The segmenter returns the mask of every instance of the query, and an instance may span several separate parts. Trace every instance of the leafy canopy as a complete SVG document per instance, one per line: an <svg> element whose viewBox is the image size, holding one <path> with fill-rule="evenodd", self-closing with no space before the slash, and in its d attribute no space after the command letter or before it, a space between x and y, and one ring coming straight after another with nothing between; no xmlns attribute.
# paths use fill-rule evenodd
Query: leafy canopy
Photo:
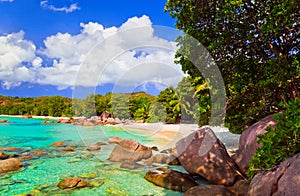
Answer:
<svg viewBox="0 0 300 196"><path fill-rule="evenodd" d="M222 1L214 0L168 0L165 7L165 11L169 13L171 17L176 18L176 27L181 30L186 34L195 38L209 51L217 64L221 72L225 83L227 100L226 125L234 132L241 132L247 126L252 124L267 115L280 111L279 102L288 102L288 100L299 98L300 70L299 58L300 28L299 18L300 14L299 0L268 0L264 1L252 0L226 0ZM183 36L177 39L180 48L177 52L176 56L178 60L176 62L182 65L182 70L190 75L194 78L198 77L202 77L202 73L188 60L192 50L198 50L194 43L190 42L188 36ZM198 55L199 63L203 56ZM204 83L202 78L199 82Z"/></svg>

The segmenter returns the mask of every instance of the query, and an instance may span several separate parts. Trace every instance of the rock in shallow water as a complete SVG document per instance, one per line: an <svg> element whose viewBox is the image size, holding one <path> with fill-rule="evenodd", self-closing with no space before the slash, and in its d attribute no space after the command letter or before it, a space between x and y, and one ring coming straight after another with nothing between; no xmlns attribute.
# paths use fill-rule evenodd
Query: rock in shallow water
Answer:
<svg viewBox="0 0 300 196"><path fill-rule="evenodd" d="M0 160L3 160L8 158L10 156L2 151L0 151Z"/></svg>
<svg viewBox="0 0 300 196"><path fill-rule="evenodd" d="M72 178L68 178L63 180L59 182L57 186L61 189L78 188L88 187L89 185L89 183L85 181L80 178L76 177L70 177Z"/></svg>
<svg viewBox="0 0 300 196"><path fill-rule="evenodd" d="M18 159L14 158L9 158L11 159L1 160L0 163L0 173L4 173L12 171L16 171L17 170L23 166L21 162Z"/></svg>
<svg viewBox="0 0 300 196"><path fill-rule="evenodd" d="M180 140L176 144L176 148L179 155L179 160L183 168L191 174L194 175L199 175L203 177L213 184L220 185L225 185L229 186L233 185L236 181L243 178L235 162L229 156L223 143L219 140L211 129L207 127L205 127L198 130L186 137Z"/></svg>
<svg viewBox="0 0 300 196"><path fill-rule="evenodd" d="M125 160L125 162L124 160L120 166L121 168L128 169L132 169L132 170L141 168L144 166L142 165L130 160Z"/></svg>
<svg viewBox="0 0 300 196"><path fill-rule="evenodd" d="M116 145L109 157L109 160L112 161L121 162L127 160L137 161L141 161L143 159L147 159L151 157L152 155L152 149L149 147L145 146L134 140L130 139L125 139L121 141L120 141L117 146Z"/></svg>
<svg viewBox="0 0 300 196"><path fill-rule="evenodd" d="M190 188L198 185L195 181L190 175L186 174L166 168L159 168L156 170L147 172L144 178L149 181L158 186L168 189L176 191L184 192L190 189Z"/></svg>

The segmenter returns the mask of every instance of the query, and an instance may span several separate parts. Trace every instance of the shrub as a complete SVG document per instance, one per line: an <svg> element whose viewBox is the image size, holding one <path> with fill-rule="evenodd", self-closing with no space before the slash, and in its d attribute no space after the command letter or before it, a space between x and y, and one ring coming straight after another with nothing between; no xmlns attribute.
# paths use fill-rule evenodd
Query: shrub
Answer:
<svg viewBox="0 0 300 196"><path fill-rule="evenodd" d="M267 132L263 135L259 135L258 143L263 145L258 148L256 154L249 163L249 168L247 172L249 179L252 179L255 174L260 171L272 169L278 165L287 158L294 155L300 151L300 98L295 100L291 100L288 104L281 104L285 109L285 111L279 114L273 115L277 122L276 128L267 127Z"/></svg>

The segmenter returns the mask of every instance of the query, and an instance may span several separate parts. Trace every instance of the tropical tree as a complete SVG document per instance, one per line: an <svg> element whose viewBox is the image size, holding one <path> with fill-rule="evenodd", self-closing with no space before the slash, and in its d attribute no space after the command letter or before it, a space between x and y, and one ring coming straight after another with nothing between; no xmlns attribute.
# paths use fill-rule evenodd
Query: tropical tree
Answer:
<svg viewBox="0 0 300 196"><path fill-rule="evenodd" d="M169 0L166 4L165 11L169 13L171 17L176 18L176 27L184 32L187 36L183 36L178 39L179 50L176 55L177 63L182 64L182 70L187 73L193 78L201 77L195 85L203 84L205 80L204 76L195 65L203 63L206 53L195 53L195 51L201 51L201 46L196 43L194 39L198 40L209 52L215 61L224 79L227 99L226 124L233 132L241 132L247 126L259 120L266 115L278 112L282 109L279 104L281 101L286 103L290 100L299 98L300 70L299 60L300 26L299 18L300 14L300 2L296 0L268 0L264 1L252 0L232 0L228 1L206 0ZM214 90L208 83L208 88L211 92ZM203 96L208 95L205 91Z"/></svg>

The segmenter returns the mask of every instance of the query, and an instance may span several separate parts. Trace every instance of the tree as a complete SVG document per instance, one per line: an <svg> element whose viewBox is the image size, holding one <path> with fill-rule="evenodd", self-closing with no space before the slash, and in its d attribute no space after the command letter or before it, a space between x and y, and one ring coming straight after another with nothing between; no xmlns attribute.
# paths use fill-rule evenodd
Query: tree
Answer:
<svg viewBox="0 0 300 196"><path fill-rule="evenodd" d="M226 125L234 132L240 132L247 126L259 120L269 114L275 113L281 110L279 103L283 101L286 103L290 100L299 98L300 70L299 58L300 28L299 20L300 12L299 0L269 0L265 1L251 0L230 0L222 1L210 0L206 1L200 0L169 0L166 4L165 9L172 17L177 19L176 23L176 27L199 41L209 52L216 62L225 82L227 100ZM192 50L200 50L200 46L188 36L183 36L177 39L180 48L177 52L176 56L178 60L176 62L182 64L182 70L194 78L201 77L200 83L203 83L204 77L197 68L189 59L193 59L193 62L200 63L204 56L194 54Z"/></svg>

